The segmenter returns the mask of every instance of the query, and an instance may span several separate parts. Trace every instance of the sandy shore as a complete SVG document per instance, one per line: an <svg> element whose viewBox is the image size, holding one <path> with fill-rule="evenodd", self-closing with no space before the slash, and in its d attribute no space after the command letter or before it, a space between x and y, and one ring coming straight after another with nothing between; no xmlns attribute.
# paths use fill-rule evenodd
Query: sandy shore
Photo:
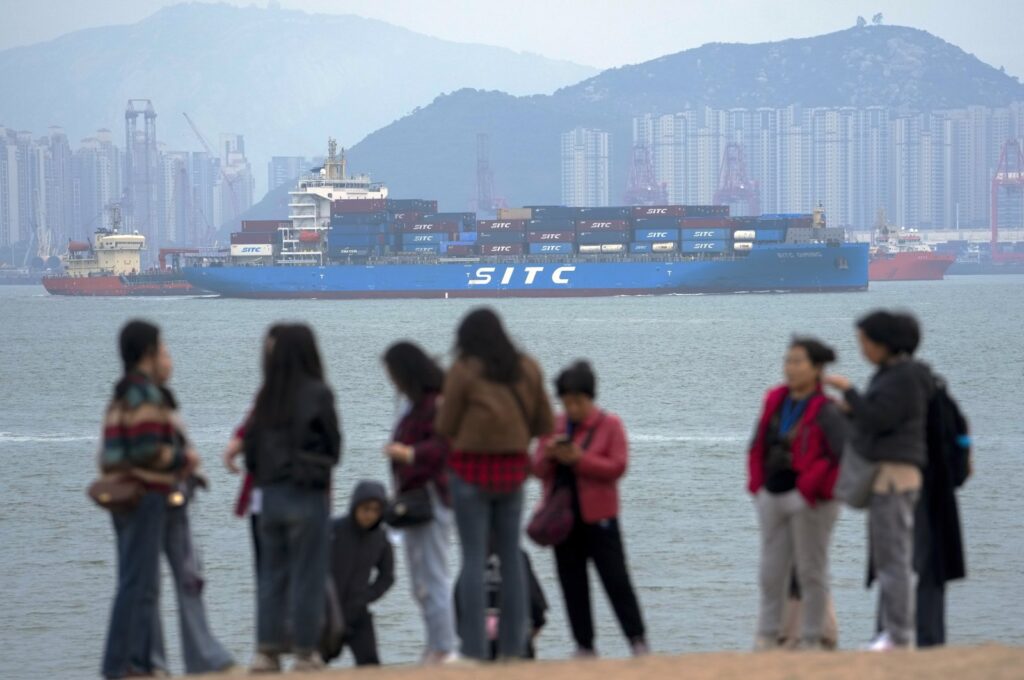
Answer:
<svg viewBox="0 0 1024 680"><path fill-rule="evenodd" d="M501 680L655 680L683 679L688 680L787 680L823 678L845 680L977 679L1024 679L1024 648L992 645L988 646L948 648L935 651L880 654L857 652L819 653L715 653L678 656L654 656L639 660L615 660L526 663L497 666L461 666L425 669L399 666L365 671L346 669L332 670L304 677L323 680L346 677L374 680L467 680L478 678Z"/></svg>

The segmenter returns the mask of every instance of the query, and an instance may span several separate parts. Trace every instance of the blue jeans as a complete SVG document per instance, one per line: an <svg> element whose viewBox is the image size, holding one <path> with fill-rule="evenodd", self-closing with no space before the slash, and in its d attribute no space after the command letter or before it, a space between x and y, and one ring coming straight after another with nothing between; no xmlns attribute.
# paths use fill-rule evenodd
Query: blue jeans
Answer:
<svg viewBox="0 0 1024 680"><path fill-rule="evenodd" d="M455 630L451 582L448 565L448 550L452 525L452 511L441 503L433 493L434 519L426 524L407 528L402 531L413 596L421 610L425 625L428 651L447 654L455 651Z"/></svg>
<svg viewBox="0 0 1024 680"><path fill-rule="evenodd" d="M158 615L157 606L159 587L159 560L166 510L166 495L150 492L144 495L137 508L129 512L112 514L117 543L118 570L117 575L117 589L112 608L101 674L106 678L121 678L128 675L150 673L153 669L150 654L153 638L160 632L153 628Z"/></svg>
<svg viewBox="0 0 1024 680"><path fill-rule="evenodd" d="M293 651L299 655L318 650L324 613L329 551L328 497L326 492L298 488L288 484L262 486L263 500L259 523L260 549L257 641L259 651L273 655Z"/></svg>
<svg viewBox="0 0 1024 680"><path fill-rule="evenodd" d="M527 590L525 572L520 545L520 526L523 507L523 492L521 488L513 492L504 494L493 493L451 475L455 515L462 546L462 570L457 592L460 607L459 626L463 656L485 661L491 657L485 626L485 611L486 605L484 575L492 536L495 551L500 560L502 581L500 605L501 610L498 646L499 657L520 658L524 656L527 637Z"/></svg>
<svg viewBox="0 0 1024 680"><path fill-rule="evenodd" d="M201 674L222 670L234 664L233 658L211 632L207 618L202 597L204 582L200 561L193 544L186 506L167 508L163 548L172 573L177 593L180 628L186 674ZM154 636L152 653L153 665L163 670L168 669L159 614L155 611L155 623L158 633Z"/></svg>

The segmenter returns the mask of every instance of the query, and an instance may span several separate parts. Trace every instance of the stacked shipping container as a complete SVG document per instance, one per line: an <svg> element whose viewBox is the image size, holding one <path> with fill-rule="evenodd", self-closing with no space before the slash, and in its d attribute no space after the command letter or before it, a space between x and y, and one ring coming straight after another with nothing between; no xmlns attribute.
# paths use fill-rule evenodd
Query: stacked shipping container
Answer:
<svg viewBox="0 0 1024 680"><path fill-rule="evenodd" d="M475 220L475 213L437 212L437 202L417 199L355 200L333 201L328 232L313 231L300 233L297 241L308 246L325 246L330 259L361 257L417 255L480 256L537 255L544 256L683 253L690 256L715 255L746 250L764 244L843 238L839 230L814 228L811 215L781 214L756 217L729 217L728 206L686 206L682 205L576 208L561 206L536 206L501 210L497 220ZM242 231L231 235L232 245L281 245L280 231L291 227L288 221L261 220L243 222Z"/></svg>

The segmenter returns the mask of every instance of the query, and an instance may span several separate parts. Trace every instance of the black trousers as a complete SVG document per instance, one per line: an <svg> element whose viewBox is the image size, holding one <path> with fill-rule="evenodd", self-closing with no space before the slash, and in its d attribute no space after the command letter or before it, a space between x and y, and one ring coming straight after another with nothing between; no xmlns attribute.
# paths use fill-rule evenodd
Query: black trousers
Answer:
<svg viewBox="0 0 1024 680"><path fill-rule="evenodd" d="M919 648L924 648L945 645L946 641L945 612L945 586L930 574L921 574L917 585L916 602L916 643Z"/></svg>
<svg viewBox="0 0 1024 680"><path fill-rule="evenodd" d="M380 665L373 616L369 611L348 623L343 641L343 648L348 647L352 652L356 666L375 666Z"/></svg>
<svg viewBox="0 0 1024 680"><path fill-rule="evenodd" d="M581 650L594 650L594 633L588 574L588 563L592 560L626 638L631 642L642 640L646 634L639 606L629 575L617 518L596 524L586 524L578 519L567 540L555 548L555 554L558 574L574 639Z"/></svg>

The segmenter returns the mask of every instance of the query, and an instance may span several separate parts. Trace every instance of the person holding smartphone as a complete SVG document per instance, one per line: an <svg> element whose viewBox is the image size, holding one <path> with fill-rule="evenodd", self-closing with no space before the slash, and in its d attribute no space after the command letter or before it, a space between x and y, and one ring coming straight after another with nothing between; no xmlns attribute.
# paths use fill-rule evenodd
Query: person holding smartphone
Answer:
<svg viewBox="0 0 1024 680"><path fill-rule="evenodd" d="M618 483L627 470L629 444L620 418L596 406L596 377L589 363L580 361L563 371L554 382L565 413L558 418L554 435L541 439L534 456L533 472L544 484L546 499L558 488L567 487L571 490L574 524L567 538L555 547L557 569L572 633L577 646L576 658L597 657L588 578L588 564L593 561L634 657L649 653L641 610L630 578L619 522L619 502Z"/></svg>

